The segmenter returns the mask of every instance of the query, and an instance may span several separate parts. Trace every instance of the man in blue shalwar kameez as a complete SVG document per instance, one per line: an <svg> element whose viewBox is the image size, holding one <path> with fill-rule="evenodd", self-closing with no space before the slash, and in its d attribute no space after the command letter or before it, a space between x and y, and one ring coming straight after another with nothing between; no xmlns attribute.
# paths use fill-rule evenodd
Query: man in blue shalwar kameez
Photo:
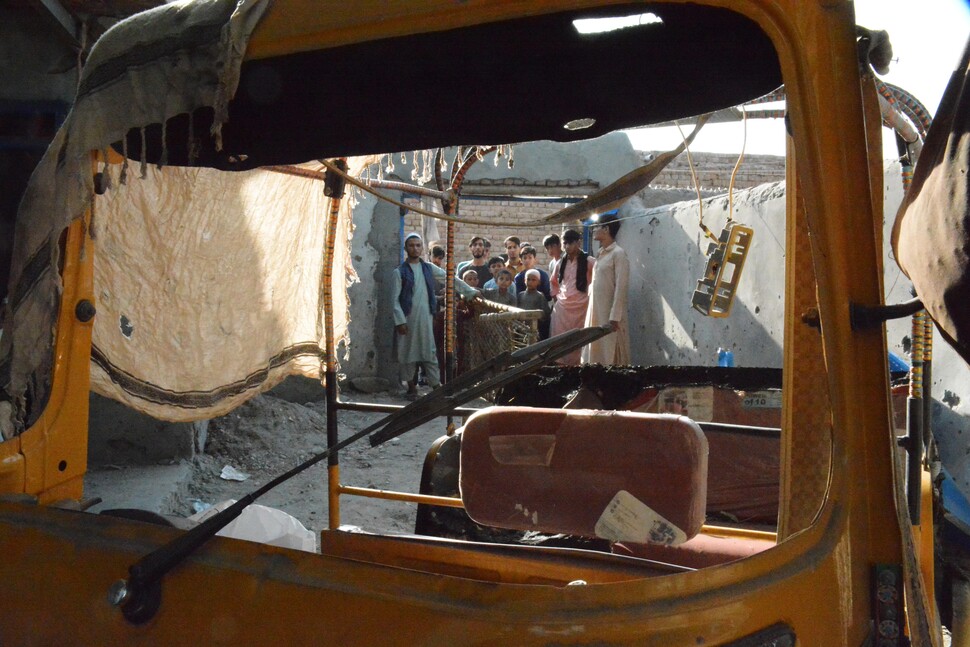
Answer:
<svg viewBox="0 0 970 647"><path fill-rule="evenodd" d="M391 298L395 329L395 356L400 365L400 381L408 383L408 394L416 394L416 372L418 365L422 366L430 386L434 389L440 385L440 373L437 360L433 328L433 318L436 310L435 279L447 276L444 270L436 265L422 261L423 241L418 233L411 233L405 238L404 247L406 254L406 260L393 271L391 279ZM479 292L455 277L455 286L459 294L466 299L474 298Z"/></svg>

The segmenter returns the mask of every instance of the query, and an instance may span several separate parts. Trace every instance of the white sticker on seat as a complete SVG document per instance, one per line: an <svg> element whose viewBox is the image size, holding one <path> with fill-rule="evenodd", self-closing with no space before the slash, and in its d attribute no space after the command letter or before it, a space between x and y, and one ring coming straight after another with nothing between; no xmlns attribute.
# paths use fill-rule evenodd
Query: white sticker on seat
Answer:
<svg viewBox="0 0 970 647"><path fill-rule="evenodd" d="M621 541L637 543L651 543L669 545L681 544L687 540L687 534L630 493L620 489L605 508L593 530L598 537L612 541Z"/></svg>

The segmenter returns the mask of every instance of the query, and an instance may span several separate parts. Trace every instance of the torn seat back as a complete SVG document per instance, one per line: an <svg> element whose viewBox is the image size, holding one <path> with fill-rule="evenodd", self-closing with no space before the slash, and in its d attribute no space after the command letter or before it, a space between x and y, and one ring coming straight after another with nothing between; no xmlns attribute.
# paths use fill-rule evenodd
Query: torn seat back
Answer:
<svg viewBox="0 0 970 647"><path fill-rule="evenodd" d="M468 515L477 523L504 528L570 534L619 541L675 545L686 541L698 533L705 519L708 453L707 440L697 424L685 416L624 412L503 407L487 409L472 416L463 429L460 468L460 491Z"/></svg>

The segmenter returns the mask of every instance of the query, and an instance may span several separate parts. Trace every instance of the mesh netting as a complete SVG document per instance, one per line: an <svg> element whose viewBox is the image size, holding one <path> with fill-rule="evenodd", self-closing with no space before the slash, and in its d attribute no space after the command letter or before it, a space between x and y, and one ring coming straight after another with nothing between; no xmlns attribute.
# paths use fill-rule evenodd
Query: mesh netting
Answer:
<svg viewBox="0 0 970 647"><path fill-rule="evenodd" d="M460 372L479 365L485 361L504 352L523 348L538 341L538 322L544 314L539 310L524 310L478 298L469 304L474 315L464 322L459 344L463 351L459 368Z"/></svg>

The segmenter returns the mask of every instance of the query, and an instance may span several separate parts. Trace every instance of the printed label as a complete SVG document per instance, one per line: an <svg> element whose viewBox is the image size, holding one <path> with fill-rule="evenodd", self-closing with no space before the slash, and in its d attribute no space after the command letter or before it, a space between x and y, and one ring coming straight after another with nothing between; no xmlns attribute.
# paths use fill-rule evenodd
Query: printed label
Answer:
<svg viewBox="0 0 970 647"><path fill-rule="evenodd" d="M772 391L762 391L746 392L742 401L742 407L748 409L780 409L782 406L782 391L774 390Z"/></svg>
<svg viewBox="0 0 970 647"><path fill-rule="evenodd" d="M613 541L623 541L635 543L654 543L668 545L680 544L687 540L686 533L668 521L644 503L625 490L620 490L605 508L594 528L594 532L598 537Z"/></svg>

